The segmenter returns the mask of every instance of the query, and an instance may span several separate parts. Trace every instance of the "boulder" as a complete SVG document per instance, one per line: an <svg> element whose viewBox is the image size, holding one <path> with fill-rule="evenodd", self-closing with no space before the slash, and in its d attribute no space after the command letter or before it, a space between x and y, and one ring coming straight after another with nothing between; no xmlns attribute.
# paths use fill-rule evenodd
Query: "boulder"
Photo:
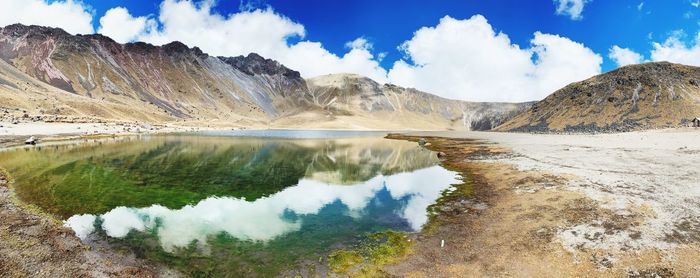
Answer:
<svg viewBox="0 0 700 278"><path fill-rule="evenodd" d="M30 145L34 145L36 144L38 140L33 136L32 136L24 142L26 143L24 144Z"/></svg>

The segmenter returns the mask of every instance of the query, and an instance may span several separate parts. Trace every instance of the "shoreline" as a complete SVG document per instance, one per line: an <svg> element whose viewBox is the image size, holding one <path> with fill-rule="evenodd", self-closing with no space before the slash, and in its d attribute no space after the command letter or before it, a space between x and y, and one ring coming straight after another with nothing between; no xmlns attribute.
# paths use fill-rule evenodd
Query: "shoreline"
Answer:
<svg viewBox="0 0 700 278"><path fill-rule="evenodd" d="M635 193L611 192L609 196L598 196L608 188L593 188L596 181L589 172L565 171L573 169L567 163L579 163L567 155L560 153L610 146L609 153L620 145L645 149L663 148L672 149L692 141L695 133L690 133L688 138L676 138L676 142L670 146L657 146L656 141L642 137L643 144L636 145L627 138L654 134L649 132L620 136L593 136L604 142L602 146L585 146L600 144L587 136L583 143L577 142L578 137L526 135L517 138L503 139L511 136L494 133L444 133L428 133L398 134L388 135L389 139L416 141L421 138L427 139L427 149L445 153L443 165L461 171L472 183L473 191L438 204L441 213L436 216L437 227L418 237L414 253L400 263L386 267L385 271L394 276L425 277L438 276L454 277L463 275L492 277L518 275L545 277L597 276L610 277L691 277L700 275L700 269L695 263L700 257L700 238L693 235L694 229L668 223L666 233L672 235L685 231L687 235L676 235L675 239L656 234L659 216L663 214L664 207L634 202ZM617 169L624 161L607 165L610 173L599 176L620 176L629 175ZM682 195L664 196L661 201L675 206ZM619 153L636 153L625 159L638 159L641 155L624 148ZM550 144L560 147L556 139L566 141L558 151L549 150ZM616 198L626 198L630 200L625 206L615 205ZM694 186L695 179L683 180L680 185ZM692 155L700 150L691 149L685 159L693 159Z"/></svg>
<svg viewBox="0 0 700 278"><path fill-rule="evenodd" d="M645 227L655 223L661 208L629 201L624 207L609 198L614 197L635 199L624 192L613 192L608 196L599 196L606 188L597 188L589 170L567 165L595 151L614 153L608 156L631 154L629 159L637 159L646 152L678 152L687 160L700 152L700 148L692 146L696 134L692 128L615 134L563 135L541 135L488 132L453 132L403 131L399 134L387 134L386 139L417 141L421 138L427 139L426 148L445 154L442 166L461 173L466 182L430 207L431 219L422 232L416 233L414 251L399 262L382 267L389 275L420 277L437 275L458 276L469 273L475 276L504 276L522 273L537 276L620 276L643 277L657 275L661 277L700 275L700 268L693 263L700 258L700 239L692 225L675 229L676 239L660 240ZM90 270L93 276L97 273L146 277L178 275L170 270L141 261L129 254L117 254L105 248L91 249L65 228L50 219L17 203L12 197L10 181L0 170L0 213L4 219L19 219L8 225L0 225L4 245L0 243L0 250L15 257L0 265L0 272L22 270L14 244L18 242L31 248L42 248L41 256L54 256L61 252L71 253L70 260L54 259L59 268L86 273L83 264L96 264ZM47 251L45 242L55 238L70 246L67 251ZM600 169L612 172L601 176L617 177L630 174L617 168L619 164L601 165ZM135 134L97 134L85 137L78 135L77 139L139 135ZM75 135L52 135L55 141L76 139ZM33 262L21 262L38 269L45 267ZM691 187L696 178L683 181ZM176 131L151 132L148 134L180 132ZM676 138L671 144L667 138ZM27 236L26 229L34 231Z"/></svg>
<svg viewBox="0 0 700 278"><path fill-rule="evenodd" d="M58 276L65 277L174 277L178 274L162 266L148 263L137 258L134 254L115 251L100 247L95 248L82 242L70 229L62 225L57 218L32 205L21 202L14 194L11 187L13 180L4 168L0 168L0 216L3 220L0 224L0 273L14 277Z"/></svg>

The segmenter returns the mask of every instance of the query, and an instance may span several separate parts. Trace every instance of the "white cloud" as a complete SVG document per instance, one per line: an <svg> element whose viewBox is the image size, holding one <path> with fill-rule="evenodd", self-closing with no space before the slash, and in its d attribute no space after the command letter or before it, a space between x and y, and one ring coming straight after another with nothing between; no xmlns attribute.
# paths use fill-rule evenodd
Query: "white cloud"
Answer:
<svg viewBox="0 0 700 278"><path fill-rule="evenodd" d="M674 31L663 43L655 42L653 44L653 48L651 52L651 59L654 61L667 61L689 65L700 66L700 38L700 32L691 44L687 44L682 41L685 36L685 33L681 31Z"/></svg>
<svg viewBox="0 0 700 278"><path fill-rule="evenodd" d="M198 3L176 0L166 0L161 4L157 21L160 28L147 28L142 28L144 18L135 18L127 13L120 14L115 22L122 24L129 24L138 28L120 30L119 37L139 40L159 45L168 43L175 40L180 41L192 47L197 46L207 53L218 56L237 56L255 52L265 57L274 59L293 69L300 71L303 77L311 77L324 74L349 72L361 74L382 82L386 80L386 70L382 69L371 51L371 44L364 38L357 39L348 44L350 49L344 54L339 56L326 50L320 42L304 40L305 34L304 26L270 9L245 11L224 16L211 11L215 1L206 1ZM290 44L289 39L299 39L303 41ZM104 25L100 30L109 30L110 25Z"/></svg>
<svg viewBox="0 0 700 278"><path fill-rule="evenodd" d="M639 2L641 3L637 5L637 10L640 11L643 9L644 3L645 2Z"/></svg>
<svg viewBox="0 0 700 278"><path fill-rule="evenodd" d="M136 39L140 36L153 29L157 23L155 21L144 16L140 17L133 17L126 8L120 7L116 7L107 11L104 16L99 19L100 25L98 32L111 38L120 43L124 43L132 41Z"/></svg>
<svg viewBox="0 0 700 278"><path fill-rule="evenodd" d="M609 51L608 57L614 61L618 66L624 66L632 64L638 64L643 62L643 58L642 55L628 48L622 48L616 45L614 45Z"/></svg>
<svg viewBox="0 0 700 278"><path fill-rule="evenodd" d="M69 0L48 2L44 0L3 0L0 6L0 26L4 26L16 23L21 23L27 25L37 25L55 27L59 27L72 34L89 34L93 33L92 20L92 16L88 8L78 1Z"/></svg>
<svg viewBox="0 0 700 278"><path fill-rule="evenodd" d="M397 61L389 72L389 81L400 85L412 87L449 98L478 101L517 101L538 100L570 82L581 80L600 73L601 57L583 45L559 36L535 32L530 48L524 49L510 41L509 37L503 33L496 33L484 17L479 14L468 19L459 20L446 16L434 27L423 27L414 34L413 38L403 44L401 48L413 63L411 64L403 60Z"/></svg>
<svg viewBox="0 0 700 278"><path fill-rule="evenodd" d="M582 19L582 13L585 6L591 0L554 0L556 7L556 14L561 15L565 15L569 16L573 20L578 20Z"/></svg>
<svg viewBox="0 0 700 278"><path fill-rule="evenodd" d="M346 42L347 52L337 55L327 50L321 43L304 39L306 31L303 25L275 12L271 8L244 11L223 16L211 10L216 1L193 2L177 0L166 0L161 4L158 17L153 19L131 16L126 9L120 8L100 19L102 31L118 40L139 40L156 44L164 44L176 40L191 46L195 46L212 55L221 56L246 55L251 52L276 60L308 77L334 73L354 73L366 76L382 83L389 81L401 86L412 87L445 97L466 100L493 101L511 101L538 100L564 85L599 73L602 58L581 44L572 41L567 38L549 34L535 33L530 45L526 49L512 43L506 34L495 32L483 16L478 15L466 20L459 20L448 17L443 18L437 26L422 28L400 47L408 59L396 61L389 72L378 64L387 54L374 54L373 44L363 36ZM131 26L114 32L110 31L119 26Z"/></svg>
<svg viewBox="0 0 700 278"><path fill-rule="evenodd" d="M347 48L354 49L366 49L370 50L373 48L373 44L363 37L360 37L352 41L347 42L345 45Z"/></svg>

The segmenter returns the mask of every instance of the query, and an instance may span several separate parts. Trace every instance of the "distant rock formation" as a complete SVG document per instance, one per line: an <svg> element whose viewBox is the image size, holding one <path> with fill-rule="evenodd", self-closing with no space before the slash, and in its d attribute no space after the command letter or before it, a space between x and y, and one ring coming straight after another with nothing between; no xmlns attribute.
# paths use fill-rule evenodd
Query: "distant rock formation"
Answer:
<svg viewBox="0 0 700 278"><path fill-rule="evenodd" d="M391 84L382 85L366 77L353 74L332 74L312 78L307 80L312 103L330 111L342 114L359 115L374 115L389 114L397 116L396 120L415 121L419 118L448 123L449 128L457 129L482 130L490 130L511 117L525 110L532 103L505 103L469 102L446 99L411 88L405 88Z"/></svg>
<svg viewBox="0 0 700 278"><path fill-rule="evenodd" d="M55 115L152 122L167 122L184 121L228 124L235 126L361 128L384 129L406 128L419 129L490 129L526 107L528 104L474 103L445 99L429 94L388 84L382 85L367 78L347 75L328 76L311 79L312 89L298 72L288 68L276 61L264 58L255 53L236 57L214 57L178 42L157 46L141 42L120 44L103 35L71 35L61 29L15 24L0 29L0 82L0 108L7 110L21 110L33 115Z"/></svg>
<svg viewBox="0 0 700 278"><path fill-rule="evenodd" d="M700 68L665 62L656 62L644 64L625 66L607 73L596 76L584 81L573 83L555 92L533 106L525 112L513 118L496 129L503 131L539 132L614 132L635 130L689 126L692 119L700 115Z"/></svg>

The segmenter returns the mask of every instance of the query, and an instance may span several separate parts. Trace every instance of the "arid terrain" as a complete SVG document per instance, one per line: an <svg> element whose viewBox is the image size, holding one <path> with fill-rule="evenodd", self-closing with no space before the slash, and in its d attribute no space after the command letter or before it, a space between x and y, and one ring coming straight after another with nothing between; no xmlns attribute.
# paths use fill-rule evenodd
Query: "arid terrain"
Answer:
<svg viewBox="0 0 700 278"><path fill-rule="evenodd" d="M459 172L464 180L429 208L430 220L422 232L410 234L412 252L397 263L379 266L377 272L392 277L700 277L700 239L700 128L688 128L692 119L700 116L700 67L660 62L626 66L561 88L539 102L510 103L454 101L414 89L384 84L356 74L329 74L306 79L293 69L254 53L235 57L215 57L176 41L159 46L139 42L122 44L102 35L71 35L58 28L14 24L0 29L0 150L22 144L32 136L41 144L53 141L207 130L256 129L321 129L376 130L391 132L389 139L415 141L438 154L445 168ZM51 215L21 201L13 194L12 179L0 163L0 277L135 277L178 276L178 272L142 261L128 251L116 252L106 246L88 246ZM350 269L349 276L363 275Z"/></svg>
<svg viewBox="0 0 700 278"><path fill-rule="evenodd" d="M0 239L0 277L168 277L177 274L165 268L147 264L135 258L132 254L115 252L104 248L91 248L85 245L74 235L72 230L63 226L51 216L45 214L35 207L20 203L7 187L10 182L4 170L0 169Z"/></svg>
<svg viewBox="0 0 700 278"><path fill-rule="evenodd" d="M402 263L388 268L389 273L399 276L423 277L506 276L567 277L598 276L621 277L694 277L700 275L700 269L696 262L700 254L698 231L698 186L700 179L693 168L700 163L700 148L693 144L698 134L696 130L668 130L604 135L544 135L489 133L416 133L411 136L395 135L389 138L416 140L428 137L429 148L446 153L445 165L464 171L463 175L473 185L473 193L448 198L438 209L443 213L436 217L438 228L421 237L413 254ZM439 247L443 239L446 247Z"/></svg>
<svg viewBox="0 0 700 278"><path fill-rule="evenodd" d="M443 98L414 89L379 83L367 78L344 74L317 77L307 81L296 71L277 62L252 53L246 56L228 57L211 56L177 41L158 46L140 42L121 44L103 35L71 35L58 28L14 24L0 29L0 120L11 122L25 120L55 122L105 122L124 121L155 124L171 124L200 127L205 126L260 128L304 128L412 130L485 130L493 128L528 107L531 103L470 102Z"/></svg>
<svg viewBox="0 0 700 278"><path fill-rule="evenodd" d="M497 128L502 131L537 132L575 132L579 133L604 132L615 132L664 128L689 127L692 119L700 116L700 68L692 66L662 62L653 62L642 64L625 66L566 86L554 92L522 113Z"/></svg>
<svg viewBox="0 0 700 278"><path fill-rule="evenodd" d="M694 277L700 275L700 269L696 263L700 255L698 185L700 181L693 167L700 163L696 129L675 129L615 134L585 135L542 135L487 132L409 132L404 135L389 135L390 139L418 141L421 137L427 139L426 148L444 153L444 167L461 172L465 181L456 191L448 194L431 209L434 214L427 228L415 237L417 241L410 255L397 264L385 266L383 271L392 277L443 277L516 276L558 277L567 276L650 277ZM48 273L80 273L87 276L131 276L140 277L177 275L157 267L144 265L128 253L120 254L87 248L70 232L37 210L17 202L4 186L0 195L3 219L17 219L2 222L2 269L13 276L31 276L42 270ZM3 175L2 184L10 182Z"/></svg>

